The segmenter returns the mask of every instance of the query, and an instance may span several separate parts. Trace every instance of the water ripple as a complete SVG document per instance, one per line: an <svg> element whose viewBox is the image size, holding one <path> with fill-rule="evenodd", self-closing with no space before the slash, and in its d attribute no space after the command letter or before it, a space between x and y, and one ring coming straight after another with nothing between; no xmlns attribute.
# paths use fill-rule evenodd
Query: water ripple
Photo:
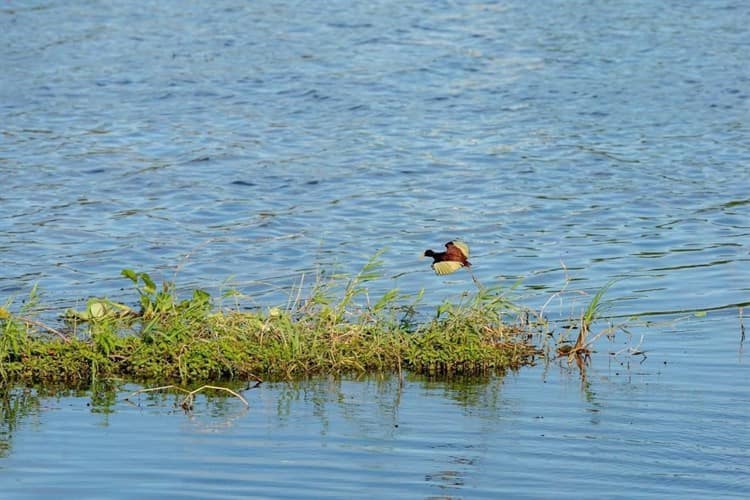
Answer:
<svg viewBox="0 0 750 500"><path fill-rule="evenodd" d="M678 3L665 10L660 3L548 3L521 2L458 4L414 2L300 4L227 2L134 9L129 3L91 7L82 3L3 5L1 12L0 130L0 291L21 297L38 282L47 305L64 307L93 295L133 299L118 271L126 267L150 272L157 279L177 279L180 289L236 287L256 306L285 303L294 284L322 268L353 272L384 246L384 279L372 285L372 294L394 286L409 294L424 288L426 308L475 287L465 272L438 281L418 254L458 236L471 243L476 276L483 284L510 286L521 280L517 293L523 303L538 309L565 287L573 294L549 303L549 314L572 317L593 291L612 280L613 316L672 311L716 311L747 303L750 251L748 183L747 7L731 1ZM633 444L614 437L605 444L635 463L639 448L649 448L648 466L669 465L643 478L624 472L623 483L643 479L647 494L663 495L673 480L704 494L696 479L712 487L716 471L704 462L678 462L698 451L717 458L716 448L697 449L678 441L676 458L660 455L661 442L647 438ZM508 465L506 460L478 460L481 450L439 449L433 469L420 471L426 494L450 494L476 480L472 464ZM571 461L555 463L556 478L580 474L567 485L607 484L577 464L606 460L581 436L565 452ZM347 474L322 463L294 484L294 493L305 493L305 483ZM530 494L548 492L534 482L533 468L513 471ZM365 462L376 481L388 477L373 460ZM401 493L395 479L415 481L397 474L384 493ZM501 494L499 487L482 482L480 493ZM342 496L351 493L354 482L341 485ZM258 477L266 492L275 486ZM533 442L522 451L534 457Z"/></svg>

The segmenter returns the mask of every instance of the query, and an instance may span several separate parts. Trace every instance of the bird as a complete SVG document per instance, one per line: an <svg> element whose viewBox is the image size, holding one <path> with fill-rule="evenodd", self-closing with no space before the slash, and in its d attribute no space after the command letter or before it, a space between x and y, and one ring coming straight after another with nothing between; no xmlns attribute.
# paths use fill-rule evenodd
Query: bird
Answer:
<svg viewBox="0 0 750 500"><path fill-rule="evenodd" d="M471 267L471 263L468 260L469 252L469 248L467 244L463 242L454 240L445 243L446 251L442 252L435 252L429 249L424 252L423 256L433 258L433 263L430 265L437 275L446 275L455 272L463 267Z"/></svg>

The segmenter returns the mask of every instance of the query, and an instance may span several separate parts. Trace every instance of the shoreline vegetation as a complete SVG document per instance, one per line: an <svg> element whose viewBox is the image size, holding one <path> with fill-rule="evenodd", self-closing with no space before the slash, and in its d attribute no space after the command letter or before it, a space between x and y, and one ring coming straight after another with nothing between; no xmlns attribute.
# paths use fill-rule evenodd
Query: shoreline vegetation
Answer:
<svg viewBox="0 0 750 500"><path fill-rule="evenodd" d="M369 296L367 283L379 278L379 252L353 278L337 275L315 282L306 298L302 299L303 282L292 292L288 305L257 311L217 307L211 295L197 288L188 299L179 299L173 282L157 286L148 274L126 269L121 274L132 283L139 299L136 307L102 298L89 299L84 310L65 310L60 329L51 327L34 318L33 311L40 298L35 287L17 314L11 312L12 300L0 307L0 383L84 385L107 379L195 384L204 381L291 379L325 374L412 373L448 377L501 373L535 363L539 356L547 355L542 347L548 336L540 321L529 322L530 313L507 300L499 289L479 288L473 295L464 296L458 304L443 302L433 317L419 322L417 311L422 295L408 296L393 288L374 301ZM604 289L582 319L577 339L557 345L557 355L586 359L591 341L586 338Z"/></svg>

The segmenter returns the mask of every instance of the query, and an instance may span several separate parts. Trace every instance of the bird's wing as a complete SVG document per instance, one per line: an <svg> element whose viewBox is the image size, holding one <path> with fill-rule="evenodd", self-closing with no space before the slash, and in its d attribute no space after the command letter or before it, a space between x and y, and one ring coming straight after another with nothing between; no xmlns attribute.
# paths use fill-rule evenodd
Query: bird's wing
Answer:
<svg viewBox="0 0 750 500"><path fill-rule="evenodd" d="M456 261L441 261L433 264L432 267L437 275L446 275L455 272L460 269L464 265L460 262Z"/></svg>
<svg viewBox="0 0 750 500"><path fill-rule="evenodd" d="M453 242L456 247L461 250L461 251L467 259L468 259L470 251L469 250L469 246L464 242L460 241L456 241L454 240Z"/></svg>

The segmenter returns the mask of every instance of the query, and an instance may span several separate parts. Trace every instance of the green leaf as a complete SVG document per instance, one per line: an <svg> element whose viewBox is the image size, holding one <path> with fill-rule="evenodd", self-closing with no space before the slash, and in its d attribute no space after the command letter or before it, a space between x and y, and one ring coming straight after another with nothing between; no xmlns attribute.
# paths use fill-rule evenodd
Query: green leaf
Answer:
<svg viewBox="0 0 750 500"><path fill-rule="evenodd" d="M136 272L131 269L124 269L121 271L121 275L129 279L135 283L139 282L138 281L138 276Z"/></svg>
<svg viewBox="0 0 750 500"><path fill-rule="evenodd" d="M438 307L437 312L437 316L439 317L445 313L446 313L450 314L453 310L453 305L448 302L444 302Z"/></svg>
<svg viewBox="0 0 750 500"><path fill-rule="evenodd" d="M89 302L88 309L88 314L90 319L96 319L101 318L105 316L107 312L106 304L99 301L94 300Z"/></svg>
<svg viewBox="0 0 750 500"><path fill-rule="evenodd" d="M156 285L152 279L151 279L150 275L144 272L140 274L141 279L144 284L144 289L146 293L152 294L156 292Z"/></svg>
<svg viewBox="0 0 750 500"><path fill-rule="evenodd" d="M396 299L398 298L399 294L399 289L391 289L383 295L373 307L373 312L378 312L386 307L390 304Z"/></svg>
<svg viewBox="0 0 750 500"><path fill-rule="evenodd" d="M205 303L209 301L210 299L210 294L203 290L199 289L195 289L193 293L193 298L192 296L193 301L201 303Z"/></svg>
<svg viewBox="0 0 750 500"><path fill-rule="evenodd" d="M276 318L280 317L282 313L280 309L277 307L271 307L268 311L268 317L271 318Z"/></svg>
<svg viewBox="0 0 750 500"><path fill-rule="evenodd" d="M77 311L77 310L71 308L67 308L64 313L65 320L70 320L89 321L90 317L88 312Z"/></svg>

